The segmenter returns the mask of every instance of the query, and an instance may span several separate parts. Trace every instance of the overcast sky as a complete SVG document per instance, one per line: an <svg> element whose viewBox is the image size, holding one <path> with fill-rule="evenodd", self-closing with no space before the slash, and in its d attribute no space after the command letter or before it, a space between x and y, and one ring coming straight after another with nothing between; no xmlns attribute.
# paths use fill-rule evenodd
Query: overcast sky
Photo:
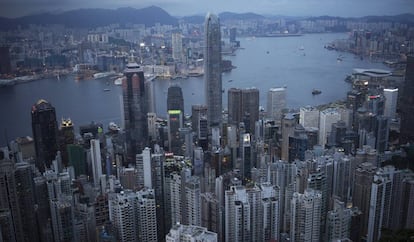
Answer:
<svg viewBox="0 0 414 242"><path fill-rule="evenodd" d="M253 12L261 14L300 16L316 16L325 15L349 17L354 17L370 15L393 15L403 13L414 13L414 0L0 0L0 16L11 17L23 16L32 13L36 13L50 11L63 11L71 9L86 8L107 8L132 7L139 8L153 5L161 7L174 16L180 16L200 14L204 14L208 12L218 13L226 11L239 12Z"/></svg>

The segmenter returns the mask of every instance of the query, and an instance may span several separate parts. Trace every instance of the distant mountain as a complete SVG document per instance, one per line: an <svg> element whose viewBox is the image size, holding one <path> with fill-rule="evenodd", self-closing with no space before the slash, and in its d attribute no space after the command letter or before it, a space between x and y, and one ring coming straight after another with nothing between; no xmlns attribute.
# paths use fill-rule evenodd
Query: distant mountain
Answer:
<svg viewBox="0 0 414 242"><path fill-rule="evenodd" d="M219 14L219 17L221 21L232 20L244 20L265 19L265 17L261 15L249 12L247 13L236 13L228 12L224 12Z"/></svg>
<svg viewBox="0 0 414 242"><path fill-rule="evenodd" d="M177 19L168 14L166 11L158 7L153 6L141 9L129 8L120 8L115 10L107 9L85 9L73 10L55 14L49 13L36 14L13 19L5 18L0 18L0 29L2 30L15 28L19 25L24 26L31 24L43 25L48 24L59 24L67 26L65 27L88 28L94 28L102 26L106 26L112 24L125 24L129 23L138 24L144 24L147 26L152 26L156 23L164 24L177 25Z"/></svg>
<svg viewBox="0 0 414 242"><path fill-rule="evenodd" d="M410 14L406 13L408 14L403 14L391 16L374 16L354 17L342 17L324 16L312 17L306 19L313 20L355 20L369 22L397 22L401 23L414 24L414 14Z"/></svg>
<svg viewBox="0 0 414 242"><path fill-rule="evenodd" d="M180 18L183 20L187 23L196 24L200 24L204 23L205 19L205 16L198 15L194 15L192 16L187 16Z"/></svg>

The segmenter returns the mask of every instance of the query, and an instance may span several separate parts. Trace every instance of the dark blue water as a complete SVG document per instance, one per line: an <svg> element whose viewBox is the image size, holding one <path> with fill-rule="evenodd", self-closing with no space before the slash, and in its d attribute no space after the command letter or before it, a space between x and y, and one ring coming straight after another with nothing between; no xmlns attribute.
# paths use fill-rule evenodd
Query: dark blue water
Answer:
<svg viewBox="0 0 414 242"><path fill-rule="evenodd" d="M240 39L243 49L237 51L236 56L225 56L224 59L230 59L237 68L228 73L223 73L223 87L226 91L223 95L223 109L227 104L227 90L231 87L245 88L254 87L260 89L260 101L262 106L266 107L266 93L272 87L287 86L287 103L289 107L296 108L306 105L317 105L344 98L346 93L351 87L343 81L346 75L352 73L353 68L386 68L381 64L355 58L352 54L342 53L344 61L338 62L337 58L340 53L324 49L324 45L336 39L346 38L347 34L310 34L299 37ZM93 121L107 124L112 121L121 124L120 97L122 93L121 87L114 85L112 81L108 81L104 79L94 80L75 81L71 75L59 80L55 79L41 80L4 88L0 88L0 145L4 145L6 141L6 134L9 140L21 136L32 135L30 111L32 105L40 98L46 99L56 108L57 118L70 117L77 128L83 124L87 124ZM158 80L154 81L156 110L159 116L166 116L166 93L169 85L178 83L183 90L186 113L190 113L192 104L204 104L204 83L203 78L190 78L181 80ZM313 88L321 89L322 94L315 96L311 94ZM111 91L103 92L108 87Z"/></svg>

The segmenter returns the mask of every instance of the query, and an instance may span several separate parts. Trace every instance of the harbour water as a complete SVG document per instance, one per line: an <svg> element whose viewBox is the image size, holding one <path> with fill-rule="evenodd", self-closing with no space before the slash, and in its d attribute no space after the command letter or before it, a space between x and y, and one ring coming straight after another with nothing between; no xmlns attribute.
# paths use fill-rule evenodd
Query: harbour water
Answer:
<svg viewBox="0 0 414 242"><path fill-rule="evenodd" d="M231 87L244 88L255 87L260 90L260 104L265 108L267 91L272 87L287 86L287 105L291 108L298 108L302 106L323 104L345 98L346 93L351 87L343 80L355 68L386 68L384 65L356 58L351 54L325 50L324 45L336 39L348 38L346 33L330 33L326 34L309 34L298 37L268 38L240 38L243 49L237 50L236 56L223 56L228 59L238 68L223 74L223 108L227 108L227 90ZM75 81L74 76L70 76L35 81L17 85L0 88L0 146L5 145L7 140L26 135L32 136L30 107L39 99L46 99L55 107L58 119L70 117L78 130L79 125L87 124L93 121L103 123L106 127L109 122L122 123L120 98L122 94L121 87L106 79ZM166 94L169 86L176 83L182 87L185 105L185 113L191 114L191 105L198 104L205 104L204 81L202 77L191 77L186 79L164 80L157 78L154 82L156 113L162 117L166 117ZM314 88L322 91L321 95L311 95ZM342 61L336 60L341 53Z"/></svg>

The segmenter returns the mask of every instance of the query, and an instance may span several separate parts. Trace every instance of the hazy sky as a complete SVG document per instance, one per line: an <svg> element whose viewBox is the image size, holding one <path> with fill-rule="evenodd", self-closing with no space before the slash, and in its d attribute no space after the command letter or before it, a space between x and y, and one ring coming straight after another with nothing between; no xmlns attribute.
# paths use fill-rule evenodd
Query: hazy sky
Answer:
<svg viewBox="0 0 414 242"><path fill-rule="evenodd" d="M372 15L393 15L403 13L414 13L414 0L0 0L0 16L14 17L34 13L49 11L62 11L71 9L86 8L115 8L128 6L138 8L154 5L163 8L173 15L178 16L204 14L209 11L214 13L218 13L226 11L241 12L254 12L262 14L302 16L314 16L325 15L350 17Z"/></svg>

